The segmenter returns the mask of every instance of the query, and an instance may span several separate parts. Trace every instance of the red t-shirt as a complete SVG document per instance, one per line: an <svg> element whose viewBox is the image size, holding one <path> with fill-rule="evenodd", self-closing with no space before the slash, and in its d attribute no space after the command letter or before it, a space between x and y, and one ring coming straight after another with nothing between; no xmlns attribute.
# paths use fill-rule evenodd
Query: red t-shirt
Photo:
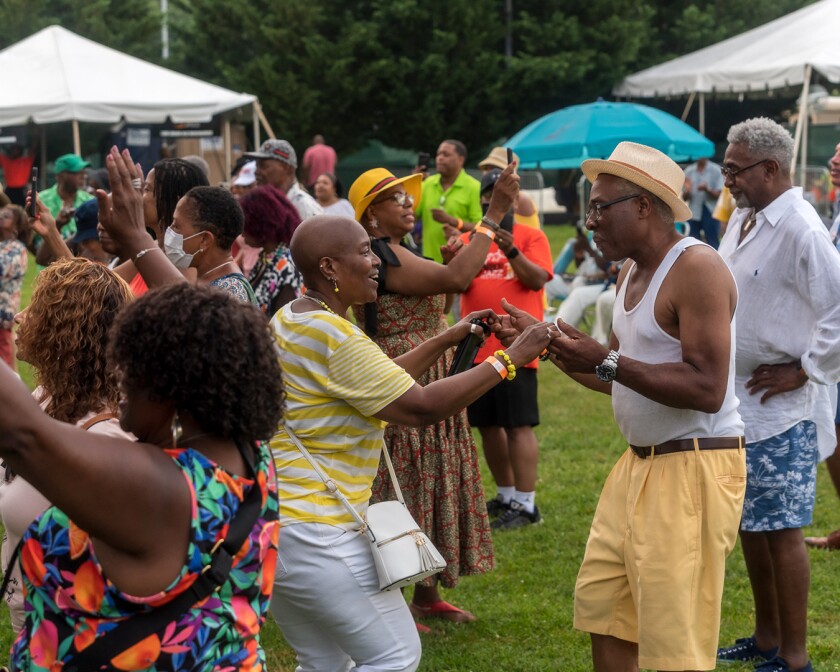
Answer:
<svg viewBox="0 0 840 672"><path fill-rule="evenodd" d="M10 188L21 188L26 186L30 178L32 166L34 162L34 156L29 156L23 155L15 159L9 157L4 154L0 153L0 167L2 167L6 186Z"/></svg>
<svg viewBox="0 0 840 672"><path fill-rule="evenodd" d="M335 150L330 146L323 144L318 144L308 147L304 154L303 164L307 171L307 178L308 184L313 184L320 175L326 173L334 173L337 160L337 156Z"/></svg>
<svg viewBox="0 0 840 672"><path fill-rule="evenodd" d="M504 313L501 307L502 298L542 321L544 311L543 290L531 290L518 280L507 258L495 243L491 243L483 268L460 299L462 317L473 311L490 308L500 314ZM527 259L546 270L548 280L553 277L551 252L548 240L544 232L515 222L513 229L514 244ZM502 347L495 335L491 335L485 341L474 360L479 363ZM527 364L527 368L537 368L537 359ZM469 234L465 234L461 237L466 245L469 241Z"/></svg>

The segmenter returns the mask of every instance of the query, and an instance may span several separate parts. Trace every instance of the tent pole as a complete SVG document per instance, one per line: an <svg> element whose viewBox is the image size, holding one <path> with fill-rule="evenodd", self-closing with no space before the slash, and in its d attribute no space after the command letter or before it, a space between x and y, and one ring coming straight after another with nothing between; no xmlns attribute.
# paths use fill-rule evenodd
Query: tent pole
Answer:
<svg viewBox="0 0 840 672"><path fill-rule="evenodd" d="M807 101L811 72L811 67L809 63L805 68L803 83L803 88L801 97L797 122L794 138L794 152L790 169L792 175L794 174L797 161L798 153L800 151L803 132L803 126L806 122L808 110L807 109Z"/></svg>
<svg viewBox="0 0 840 672"><path fill-rule="evenodd" d="M257 111L257 103L255 102L252 106L252 120L253 142L253 146L255 151L259 148L260 144L259 118Z"/></svg>
<svg viewBox="0 0 840 672"><path fill-rule="evenodd" d="M806 186L806 172L808 148L809 109L808 102L808 97L810 89L811 69L811 65L807 64L805 70L805 75L803 85L804 117L803 122L800 173L800 183L804 190Z"/></svg>
<svg viewBox="0 0 840 672"><path fill-rule="evenodd" d="M544 228L544 196L543 189L545 185L543 177L541 170L540 162L537 162L536 167L537 172L539 176L539 184L540 188L539 197L539 220L542 228Z"/></svg>
<svg viewBox="0 0 840 672"><path fill-rule="evenodd" d="M255 101L255 107L260 120L263 127L267 134L270 139L275 139L276 137L269 123L262 110L261 106L258 101Z"/></svg>
<svg viewBox="0 0 840 672"><path fill-rule="evenodd" d="M40 124L39 129L40 138L39 142L40 148L40 164L41 168L39 174L39 188L43 188L46 183L47 163L47 148L46 146L47 142L45 126Z"/></svg>
<svg viewBox="0 0 840 672"><path fill-rule="evenodd" d="M696 95L696 91L692 91L690 94L685 107L681 116L681 120L685 122L687 118L689 112L694 102Z"/></svg>
<svg viewBox="0 0 840 672"><path fill-rule="evenodd" d="M224 165L225 167L225 173L223 179L226 183L230 178L232 165L231 154L232 149L231 144L231 125L229 119L225 118L223 124L223 137L225 161Z"/></svg>
<svg viewBox="0 0 840 672"><path fill-rule="evenodd" d="M72 126L73 142L73 150L75 154L81 156L80 139L79 125L78 120L74 119L71 122Z"/></svg>
<svg viewBox="0 0 840 672"><path fill-rule="evenodd" d="M705 93L700 91L699 102L699 124L698 129L701 134L705 136Z"/></svg>

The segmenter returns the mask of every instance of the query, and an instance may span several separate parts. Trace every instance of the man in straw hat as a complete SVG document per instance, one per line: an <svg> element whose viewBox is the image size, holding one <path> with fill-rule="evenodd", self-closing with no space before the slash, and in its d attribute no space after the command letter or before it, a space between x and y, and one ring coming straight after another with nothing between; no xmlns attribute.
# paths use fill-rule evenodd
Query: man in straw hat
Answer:
<svg viewBox="0 0 840 672"><path fill-rule="evenodd" d="M801 528L812 523L818 457L834 450L836 440L828 386L840 378L840 259L818 214L804 199L801 188L792 186L790 171L794 144L789 132L769 118L752 118L730 128L722 172L737 205L719 249L735 277L740 295L737 316L736 383L746 430L747 487L739 534L755 602L755 631L718 652L719 661L770 660L762 669L768 672L811 671L806 648L807 605L810 577L808 555Z"/></svg>
<svg viewBox="0 0 840 672"><path fill-rule="evenodd" d="M575 591L575 627L590 632L595 671L661 670L714 670L725 562L735 543L743 498L745 475L743 429L734 388L735 281L721 258L710 246L676 233L675 220L687 220L691 213L680 197L685 175L676 164L659 151L636 143L620 142L608 160L585 160L581 169L593 184L586 221L607 260L628 259L619 276L610 349L560 320L550 348L551 361L582 385L612 396L616 421L629 445L607 479L598 504ZM511 326L523 329L530 321L510 305Z"/></svg>

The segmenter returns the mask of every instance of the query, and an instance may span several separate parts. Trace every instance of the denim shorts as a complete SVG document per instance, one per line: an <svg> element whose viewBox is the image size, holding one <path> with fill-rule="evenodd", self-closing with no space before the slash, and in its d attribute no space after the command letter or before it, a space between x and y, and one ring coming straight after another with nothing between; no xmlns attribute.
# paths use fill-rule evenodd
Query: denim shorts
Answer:
<svg viewBox="0 0 840 672"><path fill-rule="evenodd" d="M747 532L759 532L806 527L811 524L815 498L816 472L818 453L816 425L811 421L802 421L783 433L762 441L746 444L747 472L747 487L740 530Z"/></svg>

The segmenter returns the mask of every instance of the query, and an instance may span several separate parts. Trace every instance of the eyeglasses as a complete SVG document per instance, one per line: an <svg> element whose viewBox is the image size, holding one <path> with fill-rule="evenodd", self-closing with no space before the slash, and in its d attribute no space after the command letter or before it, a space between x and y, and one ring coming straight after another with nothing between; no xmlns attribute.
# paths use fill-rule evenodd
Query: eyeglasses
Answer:
<svg viewBox="0 0 840 672"><path fill-rule="evenodd" d="M734 181L737 176L738 175L743 172L759 165L767 161L767 159L763 159L754 163L742 168L738 168L734 169L728 167L722 166L721 169L721 173L725 179L730 179L728 180Z"/></svg>
<svg viewBox="0 0 840 672"><path fill-rule="evenodd" d="M415 201L413 196L405 192L397 192L371 204L374 205L379 204L389 200L394 200L400 207L413 206Z"/></svg>
<svg viewBox="0 0 840 672"><path fill-rule="evenodd" d="M592 203L586 213L584 221L588 221L594 214L594 221L597 222L601 219L602 211L609 207L618 203L636 198L642 195L640 194L635 194L633 195L628 195L603 203Z"/></svg>

